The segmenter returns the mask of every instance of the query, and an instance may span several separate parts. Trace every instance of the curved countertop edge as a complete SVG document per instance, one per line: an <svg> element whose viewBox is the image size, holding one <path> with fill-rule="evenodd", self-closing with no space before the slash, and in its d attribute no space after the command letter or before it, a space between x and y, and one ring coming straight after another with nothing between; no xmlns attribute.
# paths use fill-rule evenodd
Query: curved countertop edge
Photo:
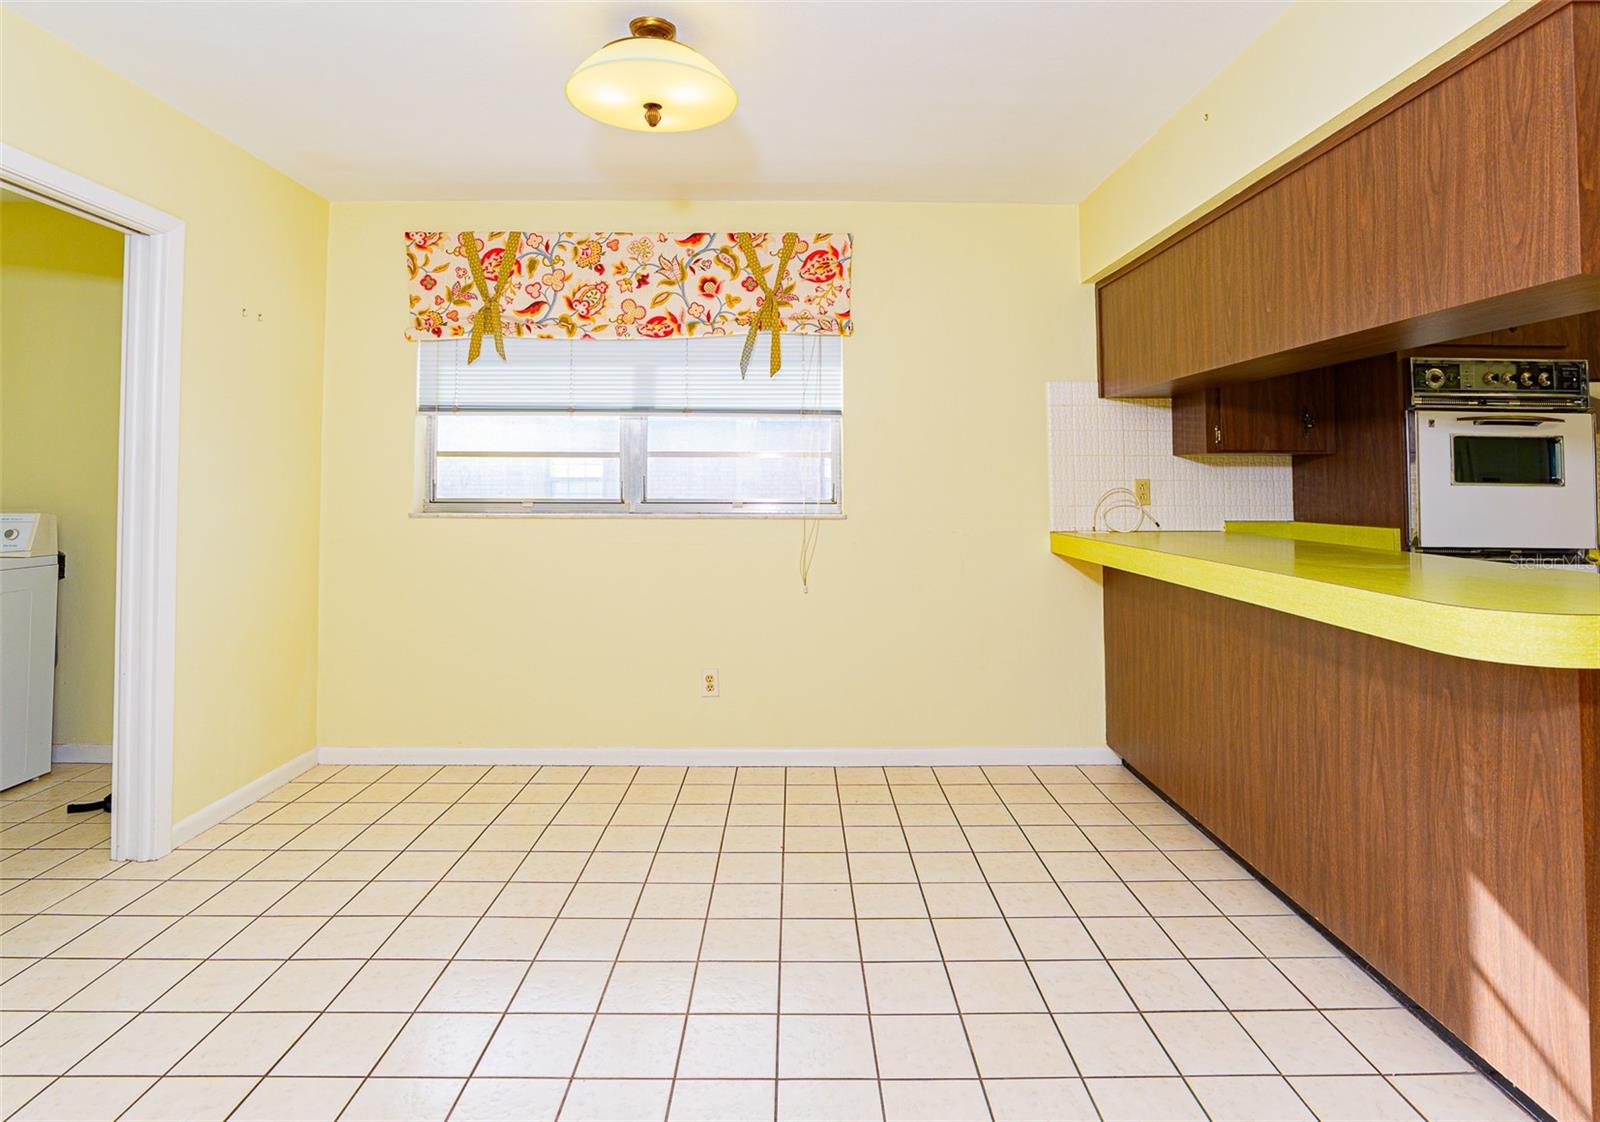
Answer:
<svg viewBox="0 0 1600 1122"><path fill-rule="evenodd" d="M1052 532L1051 549L1057 556L1112 568L1282 612L1429 651L1473 660L1563 669L1600 669L1600 613L1589 614L1499 610L1394 594L1350 584L1188 555L1144 544L1125 543L1077 533Z"/></svg>

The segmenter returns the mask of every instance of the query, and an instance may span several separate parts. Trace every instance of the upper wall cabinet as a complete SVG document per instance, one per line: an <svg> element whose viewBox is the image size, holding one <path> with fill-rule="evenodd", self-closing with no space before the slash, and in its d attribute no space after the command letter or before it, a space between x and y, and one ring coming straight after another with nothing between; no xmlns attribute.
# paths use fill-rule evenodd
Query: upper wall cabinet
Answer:
<svg viewBox="0 0 1600 1122"><path fill-rule="evenodd" d="M1173 452L1177 455L1238 454L1325 454L1335 451L1333 394L1336 380L1326 371L1319 370L1295 376L1212 387L1172 397Z"/></svg>
<svg viewBox="0 0 1600 1122"><path fill-rule="evenodd" d="M1097 285L1101 391L1106 396L1166 395L1234 381L1264 378L1600 308L1600 3L1547 0Z"/></svg>

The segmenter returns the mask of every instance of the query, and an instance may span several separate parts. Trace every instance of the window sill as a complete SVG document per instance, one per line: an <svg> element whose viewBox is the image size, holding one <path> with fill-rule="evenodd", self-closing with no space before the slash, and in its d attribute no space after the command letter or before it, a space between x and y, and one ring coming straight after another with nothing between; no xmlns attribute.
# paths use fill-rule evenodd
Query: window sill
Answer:
<svg viewBox="0 0 1600 1122"><path fill-rule="evenodd" d="M629 512L587 511L560 512L553 511L411 511L408 516L413 519L541 519L580 520L595 519L645 521L656 520L775 520L842 521L848 519L844 512L806 514L783 512L718 513L702 512Z"/></svg>

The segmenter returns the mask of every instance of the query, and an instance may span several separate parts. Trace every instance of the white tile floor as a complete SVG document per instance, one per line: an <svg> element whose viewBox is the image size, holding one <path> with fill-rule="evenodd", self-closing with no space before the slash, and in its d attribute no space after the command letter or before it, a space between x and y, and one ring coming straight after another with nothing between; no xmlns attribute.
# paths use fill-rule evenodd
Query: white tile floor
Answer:
<svg viewBox="0 0 1600 1122"><path fill-rule="evenodd" d="M1324 1119L1522 1119L1516 1107L1249 875L1121 767L950 768L317 767L158 863L109 863L106 821L68 820L61 804L103 794L107 768L73 765L0 795L0 1113L22 1119Z"/></svg>

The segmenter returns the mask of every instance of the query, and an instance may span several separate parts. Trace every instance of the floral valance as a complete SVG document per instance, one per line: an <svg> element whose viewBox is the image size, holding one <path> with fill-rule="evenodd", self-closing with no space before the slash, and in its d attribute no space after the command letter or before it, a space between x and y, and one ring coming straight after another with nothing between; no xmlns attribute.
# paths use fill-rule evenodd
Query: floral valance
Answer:
<svg viewBox="0 0 1600 1122"><path fill-rule="evenodd" d="M847 234L560 232L406 232L408 339L415 341L483 335L553 339L635 338L656 339L738 334L755 328L800 334L850 334L851 237ZM773 291L777 295L777 325L766 306ZM487 300L498 306L482 315Z"/></svg>

